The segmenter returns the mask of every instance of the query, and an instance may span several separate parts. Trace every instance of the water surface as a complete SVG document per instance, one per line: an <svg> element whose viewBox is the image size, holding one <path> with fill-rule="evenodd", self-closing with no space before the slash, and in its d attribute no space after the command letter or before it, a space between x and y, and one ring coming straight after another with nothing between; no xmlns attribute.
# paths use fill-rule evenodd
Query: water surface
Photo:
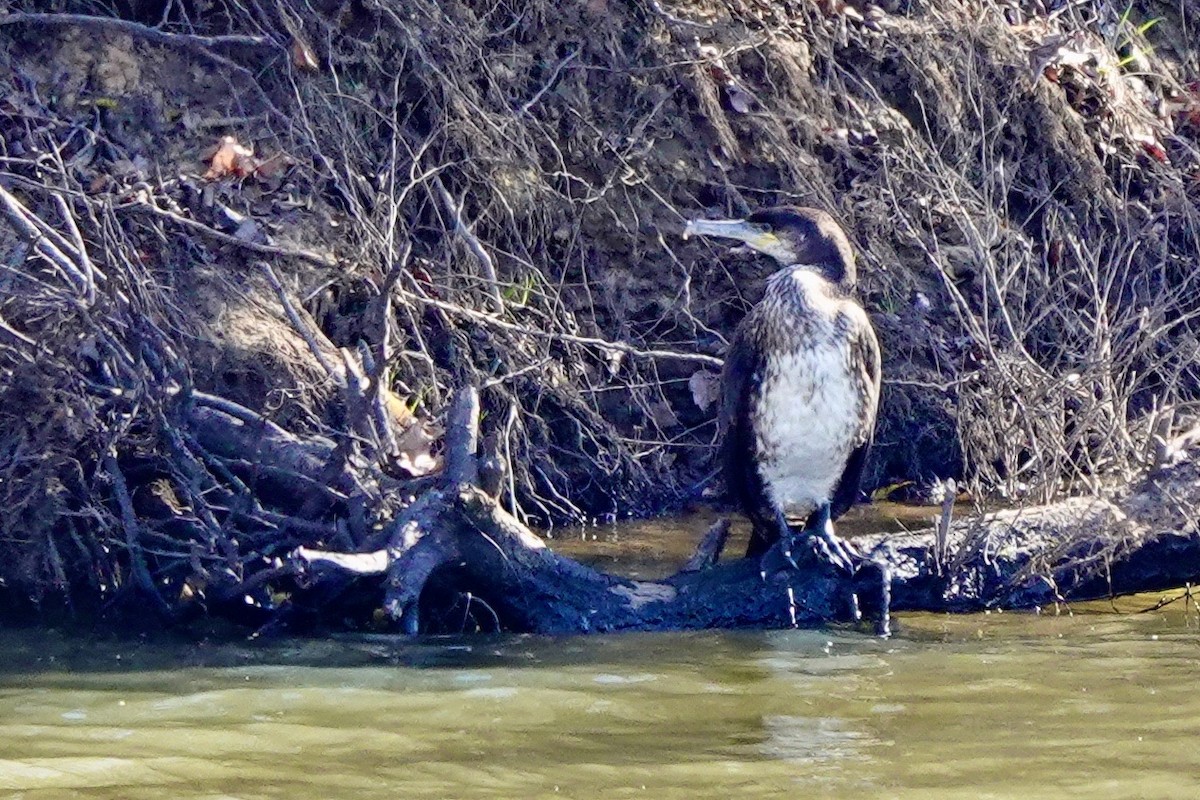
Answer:
<svg viewBox="0 0 1200 800"><path fill-rule="evenodd" d="M0 631L0 798L346 798L760 798L1180 798L1200 786L1200 637L1195 609L1181 601L1144 614L1157 596L1074 608L1072 614L902 615L896 636L886 641L847 631L722 632L549 638L505 637L419 640L356 635L325 641L213 644L96 641L60 633Z"/></svg>

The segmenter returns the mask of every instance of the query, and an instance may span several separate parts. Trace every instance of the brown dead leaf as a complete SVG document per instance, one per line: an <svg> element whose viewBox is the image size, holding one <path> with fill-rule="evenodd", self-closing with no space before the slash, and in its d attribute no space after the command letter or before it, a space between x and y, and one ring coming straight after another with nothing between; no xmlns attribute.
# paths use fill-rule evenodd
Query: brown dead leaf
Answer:
<svg viewBox="0 0 1200 800"><path fill-rule="evenodd" d="M1152 137L1145 137L1140 140L1140 144L1145 152L1156 161L1165 164L1169 163L1169 157L1163 145L1157 140Z"/></svg>
<svg viewBox="0 0 1200 800"><path fill-rule="evenodd" d="M442 459L432 454L432 447L442 434L442 430L437 426L417 418L413 413L407 401L384 385L380 390L384 404L395 428L398 432L396 436L397 451L397 465L415 478L435 472L442 468Z"/></svg>
<svg viewBox="0 0 1200 800"><path fill-rule="evenodd" d="M1174 105L1180 124L1200 128L1200 80L1185 85L1183 95Z"/></svg>
<svg viewBox="0 0 1200 800"><path fill-rule="evenodd" d="M414 416L408 404L398 395L386 386L381 386L380 390L384 404L394 424L399 428L403 428L413 424Z"/></svg>
<svg viewBox="0 0 1200 800"><path fill-rule="evenodd" d="M228 176L245 177L253 173L257 166L254 157L253 150L243 146L232 136L225 136L220 141L211 155L210 167L203 177L208 180L217 180Z"/></svg>
<svg viewBox="0 0 1200 800"><path fill-rule="evenodd" d="M407 401L387 386L380 386L379 391L391 420L392 425L396 426L396 464L410 475L417 477L434 473L442 468L442 460L433 454L433 443L442 437L442 431L436 426L416 418Z"/></svg>

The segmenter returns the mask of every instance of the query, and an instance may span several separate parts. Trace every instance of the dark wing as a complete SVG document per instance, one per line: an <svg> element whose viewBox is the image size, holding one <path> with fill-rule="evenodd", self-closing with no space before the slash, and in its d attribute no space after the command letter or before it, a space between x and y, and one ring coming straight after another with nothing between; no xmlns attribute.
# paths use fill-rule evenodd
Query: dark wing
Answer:
<svg viewBox="0 0 1200 800"><path fill-rule="evenodd" d="M831 516L835 519L841 516L858 500L861 477L873 441L881 380L881 357L878 341L866 313L856 306L855 313L848 314L847 319L852 329L850 352L851 364L859 384L865 410L855 443L831 500Z"/></svg>
<svg viewBox="0 0 1200 800"><path fill-rule="evenodd" d="M756 387L761 381L761 374L765 360L747 324L742 324L736 331L726 355L721 377L721 405L718 420L721 440L720 445L721 463L728 490L740 501L739 474L754 464L756 452L756 437L752 409L753 396Z"/></svg>
<svg viewBox="0 0 1200 800"><path fill-rule="evenodd" d="M758 469L756 418L755 405L758 401L766 359L757 333L756 316L753 310L737 329L728 351L722 373L722 402L719 417L721 463L727 492L754 524L751 552L763 552L771 542L775 529L775 514Z"/></svg>

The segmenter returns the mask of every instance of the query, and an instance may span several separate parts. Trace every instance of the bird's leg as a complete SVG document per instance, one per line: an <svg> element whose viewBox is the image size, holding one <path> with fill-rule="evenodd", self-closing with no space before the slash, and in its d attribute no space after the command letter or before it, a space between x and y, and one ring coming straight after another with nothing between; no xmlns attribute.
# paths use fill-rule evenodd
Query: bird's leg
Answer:
<svg viewBox="0 0 1200 800"><path fill-rule="evenodd" d="M855 561L861 561L861 557L842 539L834 534L830 503L824 501L807 519L804 528L794 542L788 543L793 546L797 543L810 548L817 558L831 564L847 576L853 578L857 569ZM861 613L858 595L851 582L845 586L845 597L846 609L851 620L857 622L861 620ZM795 563L794 557L785 551L785 557Z"/></svg>
<svg viewBox="0 0 1200 800"><path fill-rule="evenodd" d="M797 565L791 554L791 541L795 535L788 524L782 510L774 509L775 544L759 551L755 550L755 537L765 541L766 537L760 537L757 528L751 541L751 546L747 553L748 558L759 554L760 574L765 582L769 576L786 569L794 569Z"/></svg>
<svg viewBox="0 0 1200 800"><path fill-rule="evenodd" d="M774 524L778 532L778 543L761 556L760 571L764 580L775 573L789 569L801 569L801 562L819 561L831 565L848 578L854 578L857 562L861 562L861 557L833 533L829 504L823 504L809 517L804 528L798 531L792 529L787 523L782 511L776 511ZM858 596L851 581L838 581L845 589L844 601L849 618L856 622L861 619Z"/></svg>
<svg viewBox="0 0 1200 800"><path fill-rule="evenodd" d="M850 619L856 622L861 621L864 609L875 625L876 634L885 637L890 636L891 573L885 563L859 553L848 543L834 534L829 504L822 504L810 515L803 529L796 531L789 527L781 510L775 513L774 526L778 532L778 543L761 556L760 569L764 581L776 573L789 569L801 569L800 562L815 559L832 565L851 580L844 582L846 610ZM863 594L865 609L860 608L859 591Z"/></svg>
<svg viewBox="0 0 1200 800"><path fill-rule="evenodd" d="M802 531L797 535L793 534L783 543L784 557L796 565L794 552L798 545L809 547L821 559L831 564L848 575L853 575L855 571L855 563L862 558L842 539L834 534L830 502L824 502L809 516Z"/></svg>

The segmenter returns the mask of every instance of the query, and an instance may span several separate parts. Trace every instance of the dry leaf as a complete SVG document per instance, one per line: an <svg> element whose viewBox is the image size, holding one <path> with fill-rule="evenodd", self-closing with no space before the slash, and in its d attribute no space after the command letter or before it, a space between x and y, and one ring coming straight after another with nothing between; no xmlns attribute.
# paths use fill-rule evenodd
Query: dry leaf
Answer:
<svg viewBox="0 0 1200 800"><path fill-rule="evenodd" d="M1142 148L1149 156L1160 163L1166 164L1169 163L1169 157L1163 146L1156 140L1152 138L1145 138L1140 141Z"/></svg>
<svg viewBox="0 0 1200 800"><path fill-rule="evenodd" d="M720 375L709 370L698 370L691 375L688 382L693 401L701 411L707 411L719 399L721 390Z"/></svg>
<svg viewBox="0 0 1200 800"><path fill-rule="evenodd" d="M381 386L380 390L384 404L394 424L399 428L404 428L412 424L414 420L412 411L404 399L385 386Z"/></svg>
<svg viewBox="0 0 1200 800"><path fill-rule="evenodd" d="M310 47L302 40L298 38L294 38L292 43L291 52L293 63L298 69L305 71L314 72L319 71L320 65L315 55Z"/></svg>
<svg viewBox="0 0 1200 800"><path fill-rule="evenodd" d="M224 136L212 154L209 170L205 173L204 178L208 180L215 180L232 175L238 177L245 177L251 174L257 166L253 156L253 150L240 145L234 136Z"/></svg>
<svg viewBox="0 0 1200 800"><path fill-rule="evenodd" d="M623 350L611 349L606 352L606 363L609 375L614 376L619 372L624 361L625 354Z"/></svg>
<svg viewBox="0 0 1200 800"><path fill-rule="evenodd" d="M740 114L746 114L750 112L753 101L753 97L737 83L731 82L726 87L731 107Z"/></svg>
<svg viewBox="0 0 1200 800"><path fill-rule="evenodd" d="M397 465L414 477L420 477L438 471L442 467L441 459L432 454L432 446L436 438L423 422L415 421L399 433L396 438L398 450Z"/></svg>
<svg viewBox="0 0 1200 800"><path fill-rule="evenodd" d="M872 492L870 497L872 502L880 502L888 500L894 494L901 490L913 485L913 481L906 480L881 487Z"/></svg>
<svg viewBox="0 0 1200 800"><path fill-rule="evenodd" d="M380 386L381 398L393 425L398 432L396 436L397 452L397 465L415 478L438 471L442 465L442 459L432 454L432 446L442 434L441 429L417 418L413 413L407 401L386 386Z"/></svg>

